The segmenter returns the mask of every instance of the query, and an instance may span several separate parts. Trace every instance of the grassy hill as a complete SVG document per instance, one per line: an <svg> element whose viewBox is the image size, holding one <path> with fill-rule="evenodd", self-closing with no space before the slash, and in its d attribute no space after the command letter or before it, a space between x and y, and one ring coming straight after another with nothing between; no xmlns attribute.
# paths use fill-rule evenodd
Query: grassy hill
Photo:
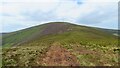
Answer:
<svg viewBox="0 0 120 68"><path fill-rule="evenodd" d="M71 65L75 65L74 63L81 66L93 66L100 65L109 66L113 66L118 65L118 56L119 48L117 47L118 43L118 36L113 35L113 32L110 32L110 30L108 30L97 28L90 27L78 25L65 22L53 22L45 24L44 24L18 31L9 33L3 35L3 44L2 42L3 49L3 66L26 66L31 66L50 65L57 65L61 64L62 66L66 65L70 66ZM52 57L51 61L48 61L52 63L47 63L49 57ZM62 54L63 54L62 56L58 56L58 58L56 58L56 56ZM59 53L58 55L56 52L57 50ZM61 52L61 51L65 51L66 52ZM64 57L67 56L68 58ZM52 56L54 55L55 57ZM72 59L75 58L77 59ZM60 60L63 59L65 60ZM56 47L56 51L55 49ZM71 60L71 64L70 62Z"/></svg>
<svg viewBox="0 0 120 68"><path fill-rule="evenodd" d="M90 33L95 36L97 35L98 36L97 34L101 34L103 36L111 35L111 37L113 37L115 36L112 36L113 30L110 30L112 31L106 29L94 28L90 27L82 26L77 25L63 22L57 22L57 24L54 22L50 23L49 23L33 27L18 31L9 33L3 34L3 38L2 39L4 40L2 44L4 48L5 46L9 47L8 46L16 45L29 41L27 40L32 40L34 37L36 40L36 37L40 37L40 36L48 34L46 33L50 34L54 34L58 33L58 35L61 31L62 33L65 32L77 32L77 33L79 32L81 34L85 33L89 34ZM109 34L107 33L112 32Z"/></svg>

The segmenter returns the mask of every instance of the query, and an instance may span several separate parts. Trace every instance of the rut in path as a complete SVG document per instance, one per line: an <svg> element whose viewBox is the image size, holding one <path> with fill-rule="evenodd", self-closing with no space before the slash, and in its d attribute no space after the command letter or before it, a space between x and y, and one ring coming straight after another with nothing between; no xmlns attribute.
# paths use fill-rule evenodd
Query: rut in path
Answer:
<svg viewBox="0 0 120 68"><path fill-rule="evenodd" d="M80 64L78 64L76 56L71 53L68 51L66 50L68 49L62 48L62 47L58 45L57 47L57 45L53 45L53 47L52 45L46 54L47 55L43 58L42 63L43 63L49 66L59 66L57 65L66 66L77 66Z"/></svg>

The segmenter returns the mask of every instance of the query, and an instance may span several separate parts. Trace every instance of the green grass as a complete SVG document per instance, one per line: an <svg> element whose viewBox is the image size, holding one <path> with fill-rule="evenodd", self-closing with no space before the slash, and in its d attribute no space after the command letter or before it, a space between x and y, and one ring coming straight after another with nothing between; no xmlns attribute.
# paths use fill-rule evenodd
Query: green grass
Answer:
<svg viewBox="0 0 120 68"><path fill-rule="evenodd" d="M41 62L40 59L38 61L38 58L40 58L42 59L42 56L45 55L45 54L49 48L51 46L53 46L51 45L55 43L50 43L50 40L49 43L44 42L46 41L40 43L39 41L39 43L36 41L33 42L28 44L25 44L22 46L10 48L4 48L3 51L3 66L32 66L43 65L45 64L40 64L36 62ZM97 46L94 46L94 48L92 48L88 46L89 47L84 47L84 45L72 43L70 44L58 44L67 49L77 57L77 59L81 66L89 66L104 65L114 66L117 65L118 61L118 59L117 61L118 57L117 52L115 52L111 49L113 48L114 50L114 47L109 47L108 45L108 50L107 48L105 53L104 50L106 49L101 50L101 48L97 48ZM77 50L81 50L81 47L85 48L85 50L91 51L91 50L96 52L98 54L81 54L77 53Z"/></svg>
<svg viewBox="0 0 120 68"><path fill-rule="evenodd" d="M2 40L3 40L2 44L4 48L4 46L7 47L7 46L10 47L15 44L19 43L23 41L29 40L30 39L34 37L32 36L34 36L38 33L42 31L42 29L44 26L43 24L42 26L38 26L31 28L26 29L14 32L6 34L7 35L3 35Z"/></svg>
<svg viewBox="0 0 120 68"><path fill-rule="evenodd" d="M3 49L3 57L2 55L3 59L2 62L4 63L1 65L6 66L37 66L38 65L37 61L40 62L38 61L41 59L37 60L37 58L41 58L42 58L42 57L45 53L48 47L46 46L40 46L42 47L34 46L28 46L30 47L26 46L28 47L25 46L23 47L16 47L8 49L8 48Z"/></svg>

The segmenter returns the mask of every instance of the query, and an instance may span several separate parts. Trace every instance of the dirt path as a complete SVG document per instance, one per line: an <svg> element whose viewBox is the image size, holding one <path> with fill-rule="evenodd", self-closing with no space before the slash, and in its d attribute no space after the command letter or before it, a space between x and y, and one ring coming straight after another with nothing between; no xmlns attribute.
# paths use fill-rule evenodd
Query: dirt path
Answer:
<svg viewBox="0 0 120 68"><path fill-rule="evenodd" d="M77 61L77 58L72 54L64 48L62 48L62 47L58 45L57 47L57 45L53 45L53 47L52 45L46 54L47 55L43 58L42 63L43 64L47 65L48 66L57 66L59 65L62 66L60 65L65 66L78 66L79 65Z"/></svg>

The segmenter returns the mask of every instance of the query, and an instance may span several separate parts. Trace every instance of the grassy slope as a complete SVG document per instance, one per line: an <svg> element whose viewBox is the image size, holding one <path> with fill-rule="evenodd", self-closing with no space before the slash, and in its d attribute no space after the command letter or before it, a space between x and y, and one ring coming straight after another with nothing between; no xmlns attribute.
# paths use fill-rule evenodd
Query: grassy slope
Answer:
<svg viewBox="0 0 120 68"><path fill-rule="evenodd" d="M3 57L4 55L3 61L3 65L26 65L24 66L30 65L35 66L33 65L38 65L36 61L38 57L38 56L42 58L42 54L43 56L52 44L57 43L68 50L76 56L80 64L81 65L85 66L88 65L92 66L97 65L117 65L118 60L117 52L119 52L115 49L117 49L118 42L117 37L111 34L105 32L98 29L93 28L89 27L73 25L72 26L71 24L69 29L72 30L64 33L56 34L47 35L40 37L38 35L37 39L32 40L32 41L21 44L22 45L17 47L19 48L12 48L8 49L8 48L3 49ZM80 48L84 48L83 49L84 50L89 52L92 51L96 53L88 53L80 54L77 52L83 52L80 50L83 50ZM23 57L25 58L20 58ZM23 61L18 61L21 60ZM36 57L33 57L34 56Z"/></svg>
<svg viewBox="0 0 120 68"><path fill-rule="evenodd" d="M49 23L47 24L46 24L38 26L33 27L18 31L5 34L4 34L2 38L3 42L2 43L3 47L11 47L13 45L17 45L28 41L33 39L34 38L35 38L40 36L42 30L45 29L46 25L51 24ZM63 23L61 24L65 24L69 25L70 28L68 28L73 30L71 31L81 32L78 34L83 34L83 32L86 36L90 33L92 33L92 37L97 35L98 37L97 32L99 34L103 33L102 37L103 36L105 36L104 33L106 33L106 30L102 29L92 28L93 27L89 28L91 27L80 26L72 24L67 23ZM108 33L111 31L109 30L108 30ZM109 35L113 33L111 33L109 34L106 34ZM52 24L54 24L53 22ZM113 37L112 35L111 37ZM82 38L82 35L81 36Z"/></svg>
<svg viewBox="0 0 120 68"><path fill-rule="evenodd" d="M42 29L45 29L47 25L51 24L55 24L53 23L46 23L48 24L37 25L39 26L32 27L25 29L13 32L9 33L3 33L2 36L2 41L3 39L2 46L5 47L12 47L10 46L15 45L23 43L27 41L32 40L32 39L40 36L42 31L44 30ZM63 24L67 24L69 23L60 22ZM56 21L56 23L57 23L57 22Z"/></svg>
<svg viewBox="0 0 120 68"><path fill-rule="evenodd" d="M44 25L39 25L41 26L37 26L29 28L22 30L14 32L13 32L3 35L2 39L3 41L2 46L5 47L11 47L13 45L17 45L15 44L21 43L33 38L34 36L42 31L42 28L44 28Z"/></svg>

